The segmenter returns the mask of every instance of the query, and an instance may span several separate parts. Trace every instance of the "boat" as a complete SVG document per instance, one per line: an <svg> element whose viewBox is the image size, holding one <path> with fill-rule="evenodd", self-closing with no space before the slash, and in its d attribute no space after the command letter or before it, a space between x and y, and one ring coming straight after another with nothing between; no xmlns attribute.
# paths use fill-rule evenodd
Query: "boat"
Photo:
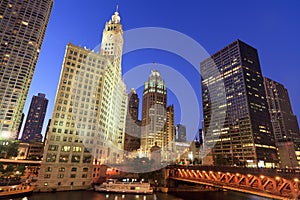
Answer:
<svg viewBox="0 0 300 200"><path fill-rule="evenodd" d="M2 197L6 197L22 195L28 194L33 192L34 188L34 186L26 184L20 184L18 185L1 186L0 187L0 198Z"/></svg>
<svg viewBox="0 0 300 200"><path fill-rule="evenodd" d="M97 186L96 184L94 187L95 191L101 192L118 193L124 193L143 194L151 194L153 193L153 189L151 188L150 183L141 181L140 182L136 182L132 181L133 182L123 181L119 181L115 179L110 179L100 185Z"/></svg>

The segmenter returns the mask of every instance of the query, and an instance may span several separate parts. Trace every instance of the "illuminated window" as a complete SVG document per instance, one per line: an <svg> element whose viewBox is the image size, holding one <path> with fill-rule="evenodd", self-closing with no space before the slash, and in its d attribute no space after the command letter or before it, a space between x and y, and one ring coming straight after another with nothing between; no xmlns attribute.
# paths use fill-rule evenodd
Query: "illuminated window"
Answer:
<svg viewBox="0 0 300 200"><path fill-rule="evenodd" d="M64 174L58 174L58 178L64 178Z"/></svg>
<svg viewBox="0 0 300 200"><path fill-rule="evenodd" d="M59 167L59 172L64 172L66 170L64 169L66 168L62 167L60 169Z"/></svg>
<svg viewBox="0 0 300 200"><path fill-rule="evenodd" d="M69 146L62 146L61 151L64 152L69 152L71 149L71 147Z"/></svg>
<svg viewBox="0 0 300 200"><path fill-rule="evenodd" d="M81 152L82 150L82 148L80 147L75 147L74 145L73 150L73 152Z"/></svg>

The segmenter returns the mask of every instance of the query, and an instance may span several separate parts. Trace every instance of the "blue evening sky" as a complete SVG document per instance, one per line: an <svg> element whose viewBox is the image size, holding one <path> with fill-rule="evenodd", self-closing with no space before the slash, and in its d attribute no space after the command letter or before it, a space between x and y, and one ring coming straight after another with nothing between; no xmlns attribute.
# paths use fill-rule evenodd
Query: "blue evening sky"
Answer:
<svg viewBox="0 0 300 200"><path fill-rule="evenodd" d="M32 95L39 93L45 93L49 101L45 125L52 114L53 107L66 45L69 41L74 44L93 48L100 43L105 22L109 20L115 9L118 2L119 10L124 31L131 29L145 27L161 27L171 29L183 33L195 40L204 47L209 54L214 53L235 40L240 39L258 49L263 75L271 78L285 85L289 92L294 113L300 117L300 83L299 79L300 71L300 22L300 1L281 1L277 0L269 1L212 0L208 1L194 0L181 1L177 0L118 0L86 0L82 1L66 0L55 0L52 13L37 66L34 75L24 111L26 115ZM173 53L159 50L151 50L147 49L129 53L123 57L123 73L139 65L156 62L173 67L186 77L196 92L199 100L201 96L200 85L200 78L195 75L197 71L186 61ZM174 103L176 115L175 119L176 123L180 123L180 102L175 98L176 94L169 93L169 104ZM193 138L195 133L189 132L189 139ZM159 69L159 63L156 67L154 63L150 68ZM151 70L147 68L148 75ZM146 75L145 80L149 79ZM141 87L138 91L142 91Z"/></svg>

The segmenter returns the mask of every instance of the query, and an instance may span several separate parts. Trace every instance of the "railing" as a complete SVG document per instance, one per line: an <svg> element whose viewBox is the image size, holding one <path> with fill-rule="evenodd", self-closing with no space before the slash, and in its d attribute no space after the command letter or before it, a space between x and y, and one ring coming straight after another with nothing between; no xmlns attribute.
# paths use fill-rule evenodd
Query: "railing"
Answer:
<svg viewBox="0 0 300 200"><path fill-rule="evenodd" d="M271 198L279 198L298 199L300 196L300 190L299 185L300 173L295 170L291 172L286 171L282 171L275 169L256 169L233 167L223 167L201 166L184 166L174 165L166 167L166 178L182 181L191 182L207 185L220 188L243 192L254 194Z"/></svg>

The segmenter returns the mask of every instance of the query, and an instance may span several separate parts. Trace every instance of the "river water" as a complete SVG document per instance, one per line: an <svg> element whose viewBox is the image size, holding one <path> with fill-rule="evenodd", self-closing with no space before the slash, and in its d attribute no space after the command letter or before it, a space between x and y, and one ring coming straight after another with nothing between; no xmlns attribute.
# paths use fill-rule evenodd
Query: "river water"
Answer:
<svg viewBox="0 0 300 200"><path fill-rule="evenodd" d="M34 193L26 198L22 197L14 198L5 198L5 200L48 200L270 200L270 199L257 196L239 193L229 191L225 192L217 191L219 192L185 192L168 194L160 193L156 193L152 195L147 195L123 194L110 194L100 193L92 191L74 191L70 192L66 192L46 193Z"/></svg>

